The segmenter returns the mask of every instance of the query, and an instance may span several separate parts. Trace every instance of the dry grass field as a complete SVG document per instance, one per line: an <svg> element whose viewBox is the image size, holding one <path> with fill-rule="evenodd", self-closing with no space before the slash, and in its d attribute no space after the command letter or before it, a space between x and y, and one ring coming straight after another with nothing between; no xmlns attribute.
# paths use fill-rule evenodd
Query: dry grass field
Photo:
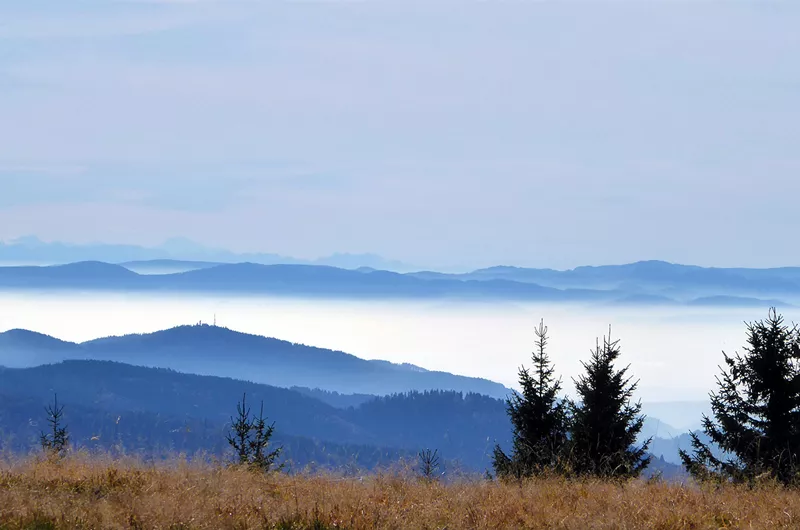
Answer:
<svg viewBox="0 0 800 530"><path fill-rule="evenodd" d="M320 475L290 476L283 474L264 475L216 466L175 461L159 466L80 455L58 462L30 460L3 463L0 478L0 529L120 528L184 529L203 528L226 529L484 529L552 528L589 529L612 528L643 529L800 528L800 493L767 486L753 490L735 487L694 487L636 481L625 484L542 480L521 484L504 484L475 480L450 484L426 483L404 474L376 475L361 479Z"/></svg>

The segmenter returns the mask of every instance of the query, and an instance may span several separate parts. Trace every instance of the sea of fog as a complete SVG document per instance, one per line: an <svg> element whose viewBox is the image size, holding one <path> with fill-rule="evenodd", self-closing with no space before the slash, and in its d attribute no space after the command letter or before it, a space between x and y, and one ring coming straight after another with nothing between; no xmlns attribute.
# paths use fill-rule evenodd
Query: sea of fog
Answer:
<svg viewBox="0 0 800 530"><path fill-rule="evenodd" d="M622 352L621 363L630 364L630 374L640 381L638 395L645 403L688 401L706 401L722 361L722 352L740 350L745 341L745 322L766 317L767 309L669 307L665 308L493 302L481 303L450 301L355 301L202 295L162 296L120 293L92 294L40 294L0 293L0 331L21 327L71 341L83 341L104 336L155 331L179 325L214 321L233 330L274 337L298 343L341 350L365 358L411 363L429 369L487 378L515 388L517 367L529 363L536 325L543 317L550 333L549 353L571 394L573 378L582 371L580 361L586 359L597 338L607 334L611 325L612 337L621 341ZM672 415L673 426L697 423ZM800 320L800 311L784 313L788 320Z"/></svg>

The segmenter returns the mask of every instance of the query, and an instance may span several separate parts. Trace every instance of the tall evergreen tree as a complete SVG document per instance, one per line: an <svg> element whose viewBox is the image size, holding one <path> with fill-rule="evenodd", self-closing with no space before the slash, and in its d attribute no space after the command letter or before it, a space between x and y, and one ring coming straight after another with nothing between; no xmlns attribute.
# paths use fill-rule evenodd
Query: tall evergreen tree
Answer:
<svg viewBox="0 0 800 530"><path fill-rule="evenodd" d="M236 418L231 417L231 431L226 437L228 443L234 451L234 462L239 465L249 465L252 458L252 450L251 441L252 423L250 417L250 409L246 403L246 394L243 394L242 401L237 403L237 414Z"/></svg>
<svg viewBox="0 0 800 530"><path fill-rule="evenodd" d="M268 425L263 413L263 400L260 407L259 415L253 419L251 426L253 432L253 436L250 442L250 446L252 451L252 465L258 469L264 471L269 471L276 465L276 461L282 452L282 446L270 451L270 441L274 432L274 422ZM283 464L276 466L279 470L283 468Z"/></svg>
<svg viewBox="0 0 800 530"><path fill-rule="evenodd" d="M766 474L785 484L796 484L799 478L798 461L800 454L800 337L797 326L786 324L773 307L765 320L747 324L747 343L742 354L728 355L723 352L725 367L717 378L718 391L710 394L711 407L714 419L703 416L703 430L713 444L730 457L717 458L696 434L692 433L693 455L681 450L681 457L686 468L695 477L701 479L716 479L745 482Z"/></svg>
<svg viewBox="0 0 800 530"><path fill-rule="evenodd" d="M513 447L511 455L506 455L498 445L494 450L493 466L497 475L501 477L506 476L525 477L551 471L557 471L563 461L564 449L567 439L567 410L565 401L559 398L561 387L561 380L555 378L555 372L546 350L548 340L546 327L542 321L534 331L536 335L535 350L532 355L533 367L533 374L525 367L520 367L519 374L520 394L513 394L507 401L507 411L513 426Z"/></svg>
<svg viewBox="0 0 800 530"><path fill-rule="evenodd" d="M592 351L590 361L582 363L586 372L575 383L579 402L572 405L572 418L570 431L571 457L572 471L578 475L589 475L607 478L630 478L638 476L650 464L650 458L647 454L650 440L637 447L636 440L644 424L644 416L640 415L641 403L632 404L631 399L638 383L634 383L626 376L628 367L618 370L613 366L620 354L619 341L612 341L610 335Z"/></svg>
<svg viewBox="0 0 800 530"><path fill-rule="evenodd" d="M57 457L61 457L65 456L69 442L69 436L67 428L63 423L63 414L64 406L59 406L56 393L53 405L47 405L45 408L50 426L50 434L42 432L40 436L40 443L44 451L50 456Z"/></svg>
<svg viewBox="0 0 800 530"><path fill-rule="evenodd" d="M237 414L236 418L231 417L231 424L230 431L226 438L234 453L234 465L248 466L254 469L267 472L271 470L275 464L282 451L281 447L270 451L270 441L274 432L274 423L268 425L263 412L263 400L261 404L259 415L251 418L250 409L246 402L246 394L244 394L241 402L237 403ZM281 470L283 464L276 467Z"/></svg>

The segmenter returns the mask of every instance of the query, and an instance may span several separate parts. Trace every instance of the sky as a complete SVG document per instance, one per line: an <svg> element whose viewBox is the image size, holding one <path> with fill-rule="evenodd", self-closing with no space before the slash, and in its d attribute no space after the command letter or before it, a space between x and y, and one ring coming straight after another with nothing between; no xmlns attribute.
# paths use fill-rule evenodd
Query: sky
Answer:
<svg viewBox="0 0 800 530"><path fill-rule="evenodd" d="M800 6L798 2L666 1L346 1L292 2L217 0L126 1L104 0L0 0L0 241L33 234L45 240L155 245L176 235L239 252L272 252L306 259L336 252L368 252L430 267L512 265L562 268L655 259L702 265L753 266L800 265L796 241L800 187Z"/></svg>

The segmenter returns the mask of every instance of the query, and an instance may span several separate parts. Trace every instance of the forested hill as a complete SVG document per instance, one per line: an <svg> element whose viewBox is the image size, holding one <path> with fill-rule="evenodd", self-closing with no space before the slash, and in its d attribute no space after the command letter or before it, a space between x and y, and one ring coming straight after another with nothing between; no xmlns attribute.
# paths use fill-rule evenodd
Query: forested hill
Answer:
<svg viewBox="0 0 800 530"><path fill-rule="evenodd" d="M246 393L248 402L257 407L263 400L265 413L276 426L276 441L290 448L289 457L297 466L315 462L321 465L338 466L353 464L368 467L385 464L401 457L413 457L424 448L438 449L448 466L479 473L489 469L491 452L496 442L507 447L511 437L511 428L503 401L479 394L448 391L413 392L381 397L358 396L359 406L342 408L329 403L349 399L341 395L325 402L312 396L331 394L309 389L291 390L226 378L185 374L166 369L148 368L107 361L67 361L60 363L24 369L0 368L0 425L5 443L18 450L27 450L35 446L45 419L44 405L57 393L59 402L65 405L65 420L73 431L75 444L87 447L106 447L120 443L127 451L153 451L157 448L191 452L201 450L221 454L226 448L224 436L239 399ZM679 473L678 469L665 464L668 474Z"/></svg>
<svg viewBox="0 0 800 530"><path fill-rule="evenodd" d="M68 361L61 363L26 369L0 369L0 394L8 399L23 400L32 404L26 411L27 418L44 420L44 405L57 393L60 401L67 407L67 422L74 422L79 410L91 411L89 423L97 428L114 429L108 418L120 418L120 424L148 414L155 415L174 429L183 422L206 426L203 432L215 431L220 437L244 392L252 405L263 401L269 419L276 422L276 434L325 442L404 450L413 452L425 448L436 448L450 461L458 460L470 469L481 470L489 464L488 455L494 442L507 443L510 437L510 428L502 401L476 394L440 391L420 393L415 392L383 398L375 398L357 408L338 408L297 391L225 378L184 374L165 369L146 368L105 361ZM134 448L164 436L156 421L153 426L130 431L127 441ZM186 435L186 447L202 447L207 441L201 441L196 433ZM2 428L9 432L20 425L8 425L8 417L2 417ZM83 439L75 440L88 444L91 432L86 431Z"/></svg>
<svg viewBox="0 0 800 530"><path fill-rule="evenodd" d="M407 365L361 359L343 352L297 344L281 340L244 333L217 326L195 325L178 327L153 333L105 338L77 344L24 330L13 330L0 334L0 365L12 367L28 367L67 360L111 360L135 365L168 368L183 372L204 375L217 375L288 388L294 386L350 394L384 395L415 390L420 391L437 389L479 393L502 399L508 395L509 389L498 383L484 379L425 370Z"/></svg>

